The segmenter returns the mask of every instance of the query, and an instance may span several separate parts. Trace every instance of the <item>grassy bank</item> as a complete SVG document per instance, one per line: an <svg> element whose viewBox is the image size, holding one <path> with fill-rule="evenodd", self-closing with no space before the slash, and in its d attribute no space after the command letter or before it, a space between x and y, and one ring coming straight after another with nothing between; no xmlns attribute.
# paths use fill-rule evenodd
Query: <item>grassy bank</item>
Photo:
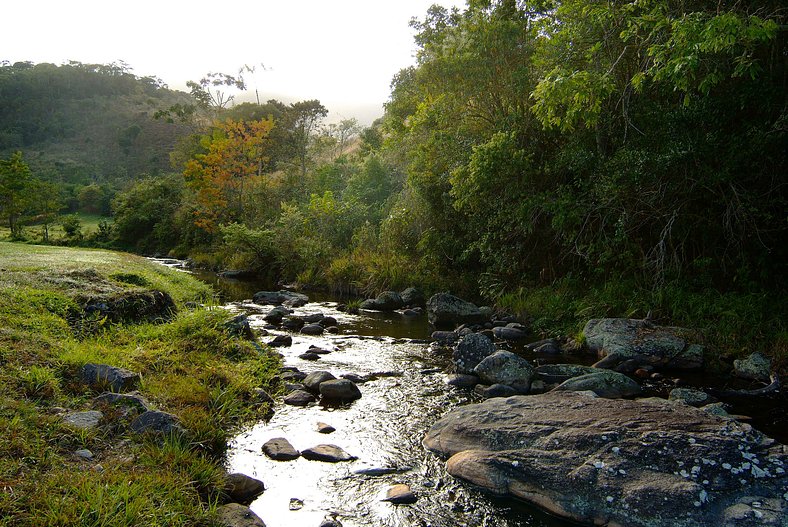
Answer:
<svg viewBox="0 0 788 527"><path fill-rule="evenodd" d="M255 388L267 388L278 368L278 359L229 334L224 325L229 315L222 309L187 309L187 303L211 301L211 289L186 274L156 266L139 257L114 252L0 243L0 431L0 525L29 526L103 525L213 525L214 510L224 484L223 455L228 435L239 425L269 410L257 402ZM141 393L158 409L178 415L187 434L166 439L133 435L120 417L107 411L97 430L74 430L63 423L61 413L89 409L99 390L91 390L79 381L80 368L89 361L123 367L142 374ZM168 321L110 323L105 319L78 316L89 299L116 297L150 289L168 292L177 306L178 313ZM74 455L78 449L90 449L95 459L86 460Z"/></svg>

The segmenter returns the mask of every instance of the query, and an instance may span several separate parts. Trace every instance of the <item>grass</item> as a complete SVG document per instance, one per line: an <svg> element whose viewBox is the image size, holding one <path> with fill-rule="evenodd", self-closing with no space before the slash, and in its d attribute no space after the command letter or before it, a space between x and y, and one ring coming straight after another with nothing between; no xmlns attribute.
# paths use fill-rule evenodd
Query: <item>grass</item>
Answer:
<svg viewBox="0 0 788 527"><path fill-rule="evenodd" d="M224 325L230 314L221 309L188 309L186 304L211 299L212 290L187 274L158 266L138 257L115 252L0 242L0 431L0 526L46 526L215 525L215 507L221 497L224 479L223 456L229 435L239 426L266 413L269 408L257 403L255 388L271 389L280 360L272 353L257 351L250 343L228 334ZM103 408L106 417L98 430L85 432L65 427L59 412L89 409L97 390L89 389L79 381L80 368L89 361L128 368L142 375L141 393L157 408L178 415L187 433L164 440L131 434L118 410ZM95 332L75 332L74 313L79 313L85 297L144 289L166 290L178 305L178 314L166 323L97 324ZM78 458L73 452L86 447L96 455L92 462Z"/></svg>
<svg viewBox="0 0 788 527"><path fill-rule="evenodd" d="M100 222L112 223L112 218L94 214L78 212L73 215L81 222L81 230L83 237L89 237L99 231ZM64 243L68 240L60 221L70 215L62 215L56 220L50 224L48 229L49 235L49 243ZM23 226L23 236L28 240L35 242L43 242L44 230L44 226L39 223L34 223ZM5 223L0 226L0 241L11 241L10 230Z"/></svg>

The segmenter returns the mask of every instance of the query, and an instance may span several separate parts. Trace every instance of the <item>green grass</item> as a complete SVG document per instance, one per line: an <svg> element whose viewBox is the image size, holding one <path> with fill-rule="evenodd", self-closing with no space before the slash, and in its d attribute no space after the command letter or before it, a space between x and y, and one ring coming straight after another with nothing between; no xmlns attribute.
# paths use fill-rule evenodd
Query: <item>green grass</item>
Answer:
<svg viewBox="0 0 788 527"><path fill-rule="evenodd" d="M213 525L216 505L224 482L223 459L227 438L241 425L265 414L267 407L257 403L255 388L272 389L280 359L228 334L223 325L230 315L222 309L186 309L187 302L211 299L211 289L187 274L161 267L136 256L115 252L0 242L0 431L0 526L40 526ZM98 362L127 368L142 374L141 393L157 408L178 415L188 433L162 441L136 436L123 426L107 426L87 433L64 427L58 408L74 411L91 408L91 399L98 393L79 382L79 371L86 362ZM167 323L99 324L95 332L76 332L73 319L85 297L142 289L153 288L169 292L179 308L177 316ZM88 447L97 457L91 462L78 459L73 451ZM105 409L109 425L121 417L114 410Z"/></svg>
<svg viewBox="0 0 788 527"><path fill-rule="evenodd" d="M112 218L94 214L78 212L74 214L79 220L81 224L81 231L84 237L88 237L95 233L99 230L99 224L102 222L112 223ZM62 215L48 226L49 238L49 243L63 243L67 241L67 237L59 220L71 215ZM43 243L44 230L44 226L39 223L31 223L23 226L23 235L27 241ZM11 241L10 230L5 223L0 226L0 241Z"/></svg>

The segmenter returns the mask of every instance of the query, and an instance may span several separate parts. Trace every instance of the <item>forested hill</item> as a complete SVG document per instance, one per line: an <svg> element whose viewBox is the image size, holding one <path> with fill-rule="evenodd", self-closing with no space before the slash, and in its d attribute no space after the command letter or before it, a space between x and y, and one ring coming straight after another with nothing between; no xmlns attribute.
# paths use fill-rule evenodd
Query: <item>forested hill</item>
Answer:
<svg viewBox="0 0 788 527"><path fill-rule="evenodd" d="M121 187L122 181L143 173L156 173L170 169L169 154L178 137L184 135L184 125L152 119L156 111L181 103L192 102L186 93L169 90L156 78L134 76L124 64L97 65L73 62L59 66L47 63L37 64L20 62L0 65L0 158L16 151L23 151L26 161L38 177L57 183L79 185L107 183Z"/></svg>

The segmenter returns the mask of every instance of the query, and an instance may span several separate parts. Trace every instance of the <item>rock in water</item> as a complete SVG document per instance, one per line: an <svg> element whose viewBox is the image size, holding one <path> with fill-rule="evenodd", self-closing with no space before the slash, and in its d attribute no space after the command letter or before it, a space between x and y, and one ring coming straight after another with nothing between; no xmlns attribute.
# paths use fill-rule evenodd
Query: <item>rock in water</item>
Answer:
<svg viewBox="0 0 788 527"><path fill-rule="evenodd" d="M357 459L356 457L349 454L338 446L326 444L323 444L303 450L301 454L305 459L335 463L336 462L349 461Z"/></svg>
<svg viewBox="0 0 788 527"><path fill-rule="evenodd" d="M359 305L360 309L380 311L393 311L402 307L404 303L399 293L392 291L384 291L378 295L375 299L369 299L364 301Z"/></svg>
<svg viewBox="0 0 788 527"><path fill-rule="evenodd" d="M457 373L464 374L472 374L475 367L485 358L495 353L496 349L492 341L484 335L472 333L463 337L461 341L456 346L452 355L452 359Z"/></svg>
<svg viewBox="0 0 788 527"><path fill-rule="evenodd" d="M396 504L409 504L414 503L418 500L415 494L407 484L396 484L389 488L386 493L386 497L381 501L387 501Z"/></svg>
<svg viewBox="0 0 788 527"><path fill-rule="evenodd" d="M262 451L271 459L279 461L287 461L297 459L301 454L296 450L288 440L284 438L273 438L265 443L262 447Z"/></svg>
<svg viewBox="0 0 788 527"><path fill-rule="evenodd" d="M254 294L253 301L258 304L265 305L282 305L293 308L301 307L309 302L308 296L302 294L284 290L281 290L276 292L266 291L261 291Z"/></svg>
<svg viewBox="0 0 788 527"><path fill-rule="evenodd" d="M761 354L756 352L745 359L734 361L734 372L739 377L768 383L770 379L771 361Z"/></svg>
<svg viewBox="0 0 788 527"><path fill-rule="evenodd" d="M485 358L475 367L473 372L483 381L490 384L500 384L509 386L522 393L527 393L529 389L531 381L535 375L532 365L525 359L507 351L498 351Z"/></svg>
<svg viewBox="0 0 788 527"><path fill-rule="evenodd" d="M447 293L438 293L430 298L427 302L428 321L434 326L439 327L456 327L462 324L468 323L472 324L485 322L488 317L480 308L475 305Z"/></svg>
<svg viewBox="0 0 788 527"><path fill-rule="evenodd" d="M327 371L320 370L308 374L302 381L307 390L313 393L319 393L319 388L322 382L335 380L336 378L334 375Z"/></svg>
<svg viewBox="0 0 788 527"><path fill-rule="evenodd" d="M668 368L687 369L697 369L703 365L703 347L697 344L690 344L689 340L694 337L693 332L684 328L656 326L645 320L631 319L593 319L588 321L583 331L586 347L591 351L597 353L600 358L609 357L604 365L599 364L600 367L613 368L622 362L635 358L645 363Z"/></svg>
<svg viewBox="0 0 788 527"><path fill-rule="evenodd" d="M217 517L219 524L228 527L266 527L263 521L252 511L246 506L235 503L231 503L217 508Z"/></svg>
<svg viewBox="0 0 788 527"><path fill-rule="evenodd" d="M283 402L286 404L293 406L306 406L311 403L317 401L314 395L304 390L296 389L284 397Z"/></svg>
<svg viewBox="0 0 788 527"><path fill-rule="evenodd" d="M597 372L571 378L555 388L555 391L594 391L599 397L608 398L617 398L633 396L641 393L641 388L639 384L625 375L620 373L608 370L600 370Z"/></svg>
<svg viewBox="0 0 788 527"><path fill-rule="evenodd" d="M264 492L265 488L263 482L241 473L233 473L226 476L225 491L230 501L234 503L247 504L251 503L255 498Z"/></svg>
<svg viewBox="0 0 788 527"><path fill-rule="evenodd" d="M351 381L347 379L336 379L322 382L319 386L319 391L324 401L339 402L351 402L361 398L361 393L358 387Z"/></svg>
<svg viewBox="0 0 788 527"><path fill-rule="evenodd" d="M784 470L788 462L788 449L741 423L661 399L630 400L594 399L583 393L553 392L547 394L493 399L455 409L435 423L423 441L426 448L448 458L448 472L497 494L514 496L537 505L561 517L588 524L645 527L699 527L705 525L732 526L768 525L783 526L788 513L788 478Z"/></svg>

